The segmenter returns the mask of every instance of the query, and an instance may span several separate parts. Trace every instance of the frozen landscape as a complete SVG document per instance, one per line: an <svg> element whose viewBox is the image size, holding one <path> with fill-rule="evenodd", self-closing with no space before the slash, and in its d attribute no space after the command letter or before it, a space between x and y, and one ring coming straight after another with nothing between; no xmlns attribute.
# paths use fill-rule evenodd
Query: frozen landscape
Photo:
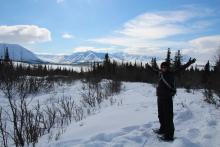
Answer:
<svg viewBox="0 0 220 147"><path fill-rule="evenodd" d="M220 27L220 0L169 0L163 1L157 0L18 0L0 0L1 8L0 19L0 147L220 147ZM158 119L158 111L156 91L158 96L170 98L177 92L173 98L173 102L164 100L160 103L160 124ZM161 130L156 134L154 129L158 129L162 123ZM173 138L173 118L175 131ZM174 110L168 110L173 105Z"/></svg>
<svg viewBox="0 0 220 147"><path fill-rule="evenodd" d="M137 83L123 82L123 89L120 94L112 96L115 102L112 106L108 100L102 103L101 107L95 110L92 114L77 122L74 121L65 128L55 141L54 137L56 133L52 134L48 134L43 136L36 145L38 147L220 147L219 137L220 139L220 109L214 105L206 103L201 90L194 91L188 94L185 89L179 89L174 99L174 111L175 135L176 139L172 142L163 142L159 140L152 130L159 127L157 115L157 98L155 94L155 87L150 84L142 83ZM42 105L51 103L57 98L63 95L75 98L76 103L80 103L82 88L82 83L78 81L71 85L58 86L55 90L45 94L38 95L31 101L35 104L38 100ZM0 92L1 101L1 105L5 104L4 95ZM55 128L53 132L58 132Z"/></svg>

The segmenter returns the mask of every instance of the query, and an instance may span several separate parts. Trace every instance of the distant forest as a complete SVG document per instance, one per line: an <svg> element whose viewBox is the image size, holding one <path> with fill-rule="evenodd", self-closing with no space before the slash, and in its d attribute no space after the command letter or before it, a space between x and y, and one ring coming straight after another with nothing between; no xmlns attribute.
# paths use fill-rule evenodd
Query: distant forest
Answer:
<svg viewBox="0 0 220 147"><path fill-rule="evenodd" d="M151 59L150 63L135 63L127 62L123 63L118 63L115 61L111 61L107 53L103 62L104 63L91 63L91 69L88 71L83 71L77 72L73 70L69 70L64 68L59 68L53 69L46 66L38 65L33 67L29 65L30 66L22 66L22 64L13 64L9 57L8 52L6 48L4 59L0 61L0 81L3 80L9 76L13 76L15 78L21 76L34 76L47 78L49 80L64 80L66 81L80 79L111 79L117 81L143 82L155 84L157 83L158 77L157 75L154 75L147 65L149 65L155 68L159 68L156 58ZM208 60L203 69L199 69L192 66L176 77L176 86L180 88L185 88L189 91L192 89L205 89L207 94L208 95L214 93L220 96L220 55L215 63L214 68L211 68ZM168 48L166 57L165 61L170 63L171 68L177 68L183 65L182 60L182 55L179 49L175 54L174 59L171 59L171 52L169 48Z"/></svg>

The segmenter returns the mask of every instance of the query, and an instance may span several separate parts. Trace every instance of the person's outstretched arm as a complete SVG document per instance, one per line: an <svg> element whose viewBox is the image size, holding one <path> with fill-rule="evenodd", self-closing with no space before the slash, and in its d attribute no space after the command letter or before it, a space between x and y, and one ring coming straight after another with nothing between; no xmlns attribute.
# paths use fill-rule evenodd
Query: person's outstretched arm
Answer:
<svg viewBox="0 0 220 147"><path fill-rule="evenodd" d="M157 74L159 74L160 70L158 68L154 68L147 63L146 66L147 64L147 68L148 68L153 72Z"/></svg>
<svg viewBox="0 0 220 147"><path fill-rule="evenodd" d="M177 69L174 70L174 73L178 73L184 70L190 66L191 64L195 63L196 59L195 58L191 59L191 57L188 62L185 64L181 66Z"/></svg>

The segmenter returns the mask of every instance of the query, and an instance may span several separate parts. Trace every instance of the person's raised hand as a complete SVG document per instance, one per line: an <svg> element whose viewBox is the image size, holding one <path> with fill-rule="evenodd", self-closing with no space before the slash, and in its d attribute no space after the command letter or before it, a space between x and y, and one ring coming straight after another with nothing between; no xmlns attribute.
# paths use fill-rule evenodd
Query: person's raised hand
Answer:
<svg viewBox="0 0 220 147"><path fill-rule="evenodd" d="M191 59L190 57L189 62L191 64L192 64L196 62L196 59L195 58Z"/></svg>

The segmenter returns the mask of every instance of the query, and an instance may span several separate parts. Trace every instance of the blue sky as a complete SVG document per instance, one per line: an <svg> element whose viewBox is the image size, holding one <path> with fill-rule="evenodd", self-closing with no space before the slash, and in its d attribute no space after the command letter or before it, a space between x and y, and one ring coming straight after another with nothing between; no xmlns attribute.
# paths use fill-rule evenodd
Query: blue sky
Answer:
<svg viewBox="0 0 220 147"><path fill-rule="evenodd" d="M205 61L212 59L220 45L220 9L220 0L127 0L0 0L0 42L11 43L16 43L20 44L36 53L55 54L70 54L77 51L91 50L105 52L124 52L136 54L141 54L157 56L163 56L169 46L174 51L180 49L183 53L197 58L201 61Z"/></svg>

